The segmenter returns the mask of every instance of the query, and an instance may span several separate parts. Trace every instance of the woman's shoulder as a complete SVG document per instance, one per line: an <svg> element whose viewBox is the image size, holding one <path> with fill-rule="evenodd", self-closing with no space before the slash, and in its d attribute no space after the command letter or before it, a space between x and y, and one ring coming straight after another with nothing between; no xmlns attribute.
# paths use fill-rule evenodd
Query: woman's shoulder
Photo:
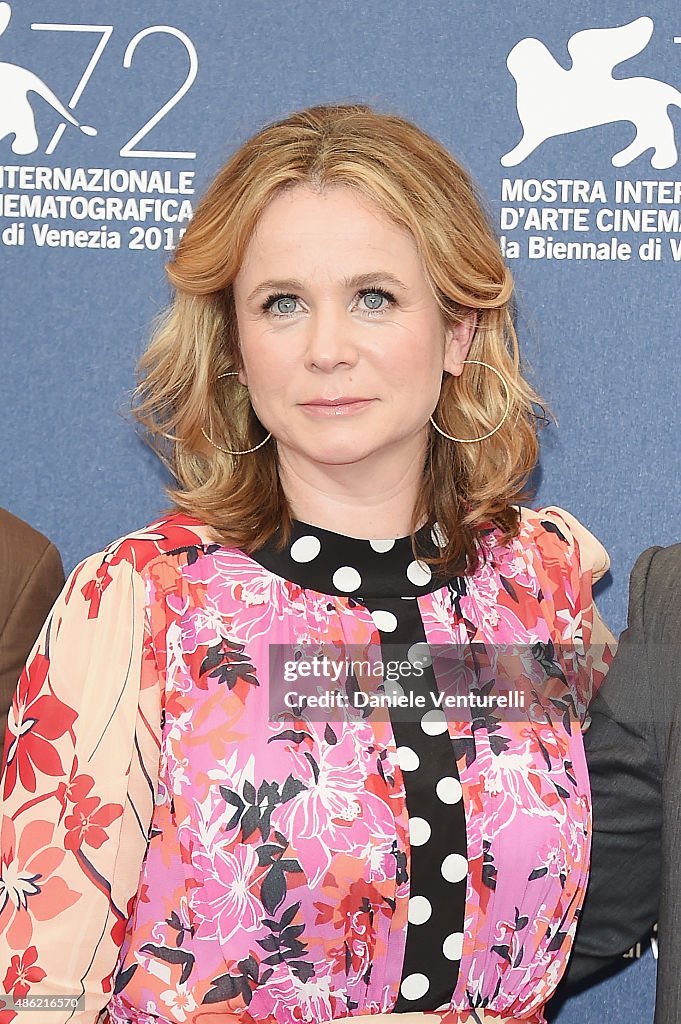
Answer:
<svg viewBox="0 0 681 1024"><path fill-rule="evenodd" d="M81 564L117 566L128 564L134 572L140 573L152 562L164 559L193 558L201 551L215 550L218 546L209 527L197 519L181 512L171 512L138 529L121 536L87 558Z"/></svg>
<svg viewBox="0 0 681 1024"><path fill-rule="evenodd" d="M153 521L142 528L121 536L102 549L84 558L74 569L66 582L62 595L64 608L71 606L76 611L82 596L86 603L88 619L98 618L101 610L120 608L130 604L140 607L150 596L144 597L146 583L151 576L155 577L156 589L172 585L172 580L182 575L181 565L196 561L203 554L213 552L221 546L215 542L209 526L182 512L172 512ZM142 600L133 597L136 591Z"/></svg>
<svg viewBox="0 0 681 1024"><path fill-rule="evenodd" d="M214 540L209 527L192 517L180 512L171 512L138 529L124 535L84 558L78 563L70 575L65 588L67 604L75 587L99 595L116 582L118 590L127 590L130 586L143 585L143 579L154 566L161 562L174 563L193 561L202 553L215 550L219 547Z"/></svg>
<svg viewBox="0 0 681 1024"><path fill-rule="evenodd" d="M521 521L518 541L522 544L533 544L539 546L543 554L550 556L574 559L581 573L591 572L593 582L599 580L610 568L610 560L607 550L597 537L572 514L565 509L555 506L544 506L537 509L519 506Z"/></svg>

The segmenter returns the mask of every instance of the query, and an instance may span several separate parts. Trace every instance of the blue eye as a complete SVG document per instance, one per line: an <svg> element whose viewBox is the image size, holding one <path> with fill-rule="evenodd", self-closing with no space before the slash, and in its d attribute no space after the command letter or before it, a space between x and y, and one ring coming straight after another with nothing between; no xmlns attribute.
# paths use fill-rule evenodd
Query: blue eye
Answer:
<svg viewBox="0 0 681 1024"><path fill-rule="evenodd" d="M272 309L275 314L286 316L293 314L296 310L297 304L297 300L291 296L281 296L273 299L269 305L268 308Z"/></svg>
<svg viewBox="0 0 681 1024"><path fill-rule="evenodd" d="M382 289L374 288L369 288L360 292L360 300L362 307L369 312L380 312L384 311L395 301L394 296Z"/></svg>
<svg viewBox="0 0 681 1024"><path fill-rule="evenodd" d="M375 292L369 292L362 296L365 306L370 309L375 310L381 308L383 302L385 298L381 293Z"/></svg>

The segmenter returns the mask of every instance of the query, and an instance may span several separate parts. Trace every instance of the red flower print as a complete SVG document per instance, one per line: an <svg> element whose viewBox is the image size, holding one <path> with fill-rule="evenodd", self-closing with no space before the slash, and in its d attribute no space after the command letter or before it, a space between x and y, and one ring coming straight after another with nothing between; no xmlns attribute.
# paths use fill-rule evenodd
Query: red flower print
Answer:
<svg viewBox="0 0 681 1024"><path fill-rule="evenodd" d="M15 955L11 958L10 965L6 973L3 984L6 993L11 992L15 999L22 998L28 994L31 983L39 982L46 977L46 972L35 964L38 958L36 946L31 946L21 955Z"/></svg>
<svg viewBox="0 0 681 1024"><path fill-rule="evenodd" d="M107 564L116 565L125 561L140 572L164 550L176 550L186 548L196 548L202 545L203 541L194 528L200 525L198 520L188 516L174 515L169 518L160 519L141 530L133 532L121 538L109 546L106 551Z"/></svg>
<svg viewBox="0 0 681 1024"><path fill-rule="evenodd" d="M7 1003L0 995L0 1024L10 1024L18 1015L16 1011L6 1009Z"/></svg>
<svg viewBox="0 0 681 1024"><path fill-rule="evenodd" d="M346 970L351 970L356 977L361 977L366 971L372 961L376 938L374 926L376 913L387 915L389 911L387 905L376 888L364 880L360 879L350 885L347 893L333 909L333 928L343 930L344 945L333 950L339 961L347 965ZM347 964L348 955L351 961Z"/></svg>
<svg viewBox="0 0 681 1024"><path fill-rule="evenodd" d="M5 815L2 820L0 840L2 855L0 862L0 933L12 949L27 952L31 944L33 920L43 921L57 917L60 912L73 905L80 897L79 893L69 888L61 869L66 853L59 843L54 842L55 824L49 821L35 820L28 823L18 837L11 819Z"/></svg>
<svg viewBox="0 0 681 1024"><path fill-rule="evenodd" d="M120 947L124 940L129 920L131 919L133 913L135 902L137 897L134 893L127 902L126 911L124 915L118 916L110 931L111 938L116 946ZM142 889L148 889L146 883Z"/></svg>
<svg viewBox="0 0 681 1024"><path fill-rule="evenodd" d="M82 595L90 604L88 612L88 619L97 618L103 594L112 581L112 578L109 572L109 562L104 562L97 571L94 578L88 581L81 590Z"/></svg>
<svg viewBox="0 0 681 1024"><path fill-rule="evenodd" d="M93 785L95 780L90 776L78 774L78 758L74 756L74 760L68 782L60 782L57 788L57 797L64 809L67 801L75 805L87 796Z"/></svg>
<svg viewBox="0 0 681 1024"><path fill-rule="evenodd" d="M123 809L121 805L112 803L100 806L100 798L94 796L88 797L84 795L74 807L72 813L66 816L64 823L67 830L64 842L65 848L74 851L78 850L83 844L96 849L100 848L109 837L104 829L123 814ZM87 792L91 787L92 780L85 776L81 776L77 782L83 780L83 791Z"/></svg>
<svg viewBox="0 0 681 1024"><path fill-rule="evenodd" d="M27 792L33 793L36 789L36 770L50 776L60 776L64 771L61 760L53 741L70 731L77 717L76 712L61 701L49 691L48 673L50 661L42 654L38 652L22 673L8 718L8 731L10 739L7 754L4 799L8 798L15 786L18 778Z"/></svg>

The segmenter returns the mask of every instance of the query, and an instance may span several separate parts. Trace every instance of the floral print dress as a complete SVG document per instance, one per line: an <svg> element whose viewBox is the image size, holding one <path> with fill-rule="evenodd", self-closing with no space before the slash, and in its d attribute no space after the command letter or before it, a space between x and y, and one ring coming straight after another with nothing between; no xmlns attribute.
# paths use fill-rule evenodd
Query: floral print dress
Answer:
<svg viewBox="0 0 681 1024"><path fill-rule="evenodd" d="M252 555L214 543L207 528L185 514L172 515L88 558L75 569L48 619L19 683L9 718L2 786L0 892L0 1024L23 1018L21 999L35 999L30 1021L124 1024L313 1023L357 1015L432 1009L447 1024L467 1021L473 1009L537 1024L564 970L584 896L590 845L590 795L580 726L593 690L606 670L602 648L592 648L592 575L605 551L573 517L559 509L523 510L519 536L503 545L495 528L481 536L483 558L476 574L442 579L412 553L411 540L363 541L296 522L289 544L280 550L274 540ZM444 713L436 701L446 684L432 651L465 651L452 670L480 695L488 691L475 650L492 651L491 676L499 675L498 652L507 646L552 684L543 690L530 679L527 705L511 715L486 710ZM383 668L378 683L353 670L338 676L338 692L353 711L315 713L281 687L277 656L306 660L308 651L330 652L345 665L372 651ZM357 693L386 693L388 656L403 668L392 688L408 704L421 694L420 711L356 712ZM419 552L434 552L441 539L438 525L418 531Z"/></svg>

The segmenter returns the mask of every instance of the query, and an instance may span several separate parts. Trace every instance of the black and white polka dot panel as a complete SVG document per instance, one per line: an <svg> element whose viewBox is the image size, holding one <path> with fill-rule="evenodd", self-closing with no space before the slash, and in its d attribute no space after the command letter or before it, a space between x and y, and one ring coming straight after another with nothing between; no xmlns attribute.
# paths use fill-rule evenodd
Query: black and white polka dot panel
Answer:
<svg viewBox="0 0 681 1024"><path fill-rule="evenodd" d="M390 714L409 818L410 863L408 921L402 977L394 1013L438 1009L448 1005L456 984L462 951L466 885L468 868L465 815L462 790L444 713L434 707L429 695L438 692L417 598L444 585L444 581L436 579L428 563L414 557L409 538L361 541L294 521L290 545L279 553L272 543L253 555L262 565L300 585L324 593L351 597L368 610L380 637L382 651L388 648L390 660L420 668L420 672L400 672L400 678L385 685L394 693L424 694L428 710L419 716L411 709L391 709ZM419 545L433 555L445 540L438 524L418 532Z"/></svg>

